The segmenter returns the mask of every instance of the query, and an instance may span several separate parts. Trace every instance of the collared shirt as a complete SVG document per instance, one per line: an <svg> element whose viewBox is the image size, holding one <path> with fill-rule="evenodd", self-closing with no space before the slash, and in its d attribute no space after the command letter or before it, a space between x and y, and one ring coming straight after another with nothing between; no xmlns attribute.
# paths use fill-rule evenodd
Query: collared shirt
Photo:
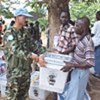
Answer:
<svg viewBox="0 0 100 100"><path fill-rule="evenodd" d="M92 37L94 44L95 47L99 45L100 45L100 21L98 21L94 23L94 25L91 30L91 33L94 34L93 39Z"/></svg>
<svg viewBox="0 0 100 100"><path fill-rule="evenodd" d="M72 26L70 24L69 26L61 27L59 34L58 44L57 45L56 49L60 52L66 52L66 51L68 48L73 46L76 45L76 33L75 35L74 30Z"/></svg>
<svg viewBox="0 0 100 100"><path fill-rule="evenodd" d="M79 64L85 63L86 62L92 66L94 66L94 47L92 39L90 35L86 35L82 40L79 40L79 41L74 52L73 59L73 61Z"/></svg>

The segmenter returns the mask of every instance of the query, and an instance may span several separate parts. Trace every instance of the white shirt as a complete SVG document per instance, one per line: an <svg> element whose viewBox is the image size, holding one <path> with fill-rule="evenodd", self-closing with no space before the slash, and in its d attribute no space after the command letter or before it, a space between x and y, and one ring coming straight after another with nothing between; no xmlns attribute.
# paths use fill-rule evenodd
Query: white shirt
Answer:
<svg viewBox="0 0 100 100"><path fill-rule="evenodd" d="M91 33L94 34L93 39L92 37L94 44L95 47L99 45L100 45L100 21L98 21L94 23L94 25L91 30Z"/></svg>

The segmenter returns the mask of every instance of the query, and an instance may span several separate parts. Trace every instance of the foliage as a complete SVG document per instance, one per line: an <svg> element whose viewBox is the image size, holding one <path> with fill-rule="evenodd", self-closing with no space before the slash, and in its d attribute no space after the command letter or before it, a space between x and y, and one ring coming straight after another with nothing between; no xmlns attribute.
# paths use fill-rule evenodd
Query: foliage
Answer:
<svg viewBox="0 0 100 100"><path fill-rule="evenodd" d="M38 20L40 24L40 26L43 32L45 30L48 24L48 20L45 18L39 18Z"/></svg>
<svg viewBox="0 0 100 100"><path fill-rule="evenodd" d="M90 18L92 25L94 23L95 19L95 15L98 10L100 10L100 4L96 3L88 3L87 5L87 2L83 2L77 3L73 2L75 3L71 2L70 7L71 18L74 20L75 20L80 17L84 16L88 16Z"/></svg>
<svg viewBox="0 0 100 100"><path fill-rule="evenodd" d="M92 23L93 24L95 20L95 15L96 11L100 10L100 0L70 0L70 2L69 6L72 20L75 20L80 17L84 16L88 16L90 19ZM44 18L46 14L48 9L46 8L48 8L48 4L43 1L48 1L48 2L51 0L31 0L31 2L28 2L30 0L26 0L27 2L26 7L27 6L29 6L33 9L31 10L38 15L38 19L43 30L44 30L47 24L47 19ZM4 6L0 4L0 15L3 15L8 18L13 16L11 12L9 11L8 7L4 7ZM7 0L3 0L1 1L5 1L5 3L9 1ZM12 4L10 1L9 4Z"/></svg>
<svg viewBox="0 0 100 100"><path fill-rule="evenodd" d="M93 3L100 3L100 0L69 0L71 1L76 2L80 2Z"/></svg>
<svg viewBox="0 0 100 100"><path fill-rule="evenodd" d="M5 16L6 18L11 18L13 16L12 12L9 10L9 6L11 6L11 3L8 0L0 0L0 15L2 15ZM9 2L9 5L8 5L8 2ZM4 4L5 3L5 4ZM7 4L6 3L7 3ZM6 4L6 5L5 4Z"/></svg>
<svg viewBox="0 0 100 100"><path fill-rule="evenodd" d="M43 29L41 30L45 30L45 29L48 23L47 19L45 18L47 11L47 4L45 3L43 2L45 1L33 0L30 2L28 2L26 6L30 6L31 7L33 12L36 13L37 17L38 15L38 20L40 24L40 27Z"/></svg>
<svg viewBox="0 0 100 100"><path fill-rule="evenodd" d="M32 0L32 2L28 2L26 6L30 6L35 14L36 12L39 17L40 18L44 16L45 16L46 12L46 4L44 2L37 0Z"/></svg>
<svg viewBox="0 0 100 100"><path fill-rule="evenodd" d="M6 17L4 18L9 18L13 17L12 11L11 13L8 9L9 8L2 8L0 11L0 15L2 15Z"/></svg>

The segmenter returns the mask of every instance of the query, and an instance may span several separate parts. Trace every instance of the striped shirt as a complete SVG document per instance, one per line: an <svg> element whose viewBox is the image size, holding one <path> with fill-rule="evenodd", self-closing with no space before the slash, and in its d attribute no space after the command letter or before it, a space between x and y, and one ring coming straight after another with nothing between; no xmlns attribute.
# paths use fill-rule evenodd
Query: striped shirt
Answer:
<svg viewBox="0 0 100 100"><path fill-rule="evenodd" d="M85 63L92 64L90 65L94 66L94 45L92 39L90 35L88 35L84 36L85 37L81 40L79 40L79 41L74 52L73 59L73 61L79 64Z"/></svg>
<svg viewBox="0 0 100 100"><path fill-rule="evenodd" d="M66 52L69 47L72 47L76 45L76 42L75 33L73 32L74 30L72 26L66 27L66 26L62 28L59 33L60 35L59 36L58 43L56 49L60 52Z"/></svg>

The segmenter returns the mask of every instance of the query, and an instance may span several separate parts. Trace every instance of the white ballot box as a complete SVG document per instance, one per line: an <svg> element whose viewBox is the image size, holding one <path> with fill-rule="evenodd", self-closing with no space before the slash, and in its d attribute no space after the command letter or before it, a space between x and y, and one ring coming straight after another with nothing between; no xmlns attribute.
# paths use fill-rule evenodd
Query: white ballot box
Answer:
<svg viewBox="0 0 100 100"><path fill-rule="evenodd" d="M39 89L39 73L40 72L36 71L32 73L31 76L31 82L29 90L29 96L30 100L46 100L46 99L49 94L49 92L41 89Z"/></svg>
<svg viewBox="0 0 100 100"><path fill-rule="evenodd" d="M0 85L1 97L5 97L6 96L5 91L6 93L6 88L7 80L6 75L2 75L1 77L0 75Z"/></svg>
<svg viewBox="0 0 100 100"><path fill-rule="evenodd" d="M6 66L6 62L0 59L0 76L1 76L5 75L7 70L5 69L7 69Z"/></svg>
<svg viewBox="0 0 100 100"><path fill-rule="evenodd" d="M6 92L6 84L7 84L6 71L8 71L6 70L6 62L1 59L0 59L0 91L1 91L1 97L5 97L6 96L5 92ZM1 53L0 53L1 54ZM1 56L1 55L0 56Z"/></svg>
<svg viewBox="0 0 100 100"><path fill-rule="evenodd" d="M40 68L40 73L39 86L40 88L46 90L59 93L62 93L64 89L66 82L68 74L68 72L62 72L61 69L65 64L64 61L68 61L67 62L71 61L72 57L68 55L64 55L51 53L47 53L45 56L45 58L44 58L47 63L45 68L41 67Z"/></svg>
<svg viewBox="0 0 100 100"><path fill-rule="evenodd" d="M45 61L49 64L58 65L63 65L61 66L65 65L64 61L70 62L72 58L70 55L66 55L54 53L47 53L49 52L45 53L45 59L44 57Z"/></svg>
<svg viewBox="0 0 100 100"><path fill-rule="evenodd" d="M0 50L0 58L1 60L4 55L4 51L2 50Z"/></svg>

